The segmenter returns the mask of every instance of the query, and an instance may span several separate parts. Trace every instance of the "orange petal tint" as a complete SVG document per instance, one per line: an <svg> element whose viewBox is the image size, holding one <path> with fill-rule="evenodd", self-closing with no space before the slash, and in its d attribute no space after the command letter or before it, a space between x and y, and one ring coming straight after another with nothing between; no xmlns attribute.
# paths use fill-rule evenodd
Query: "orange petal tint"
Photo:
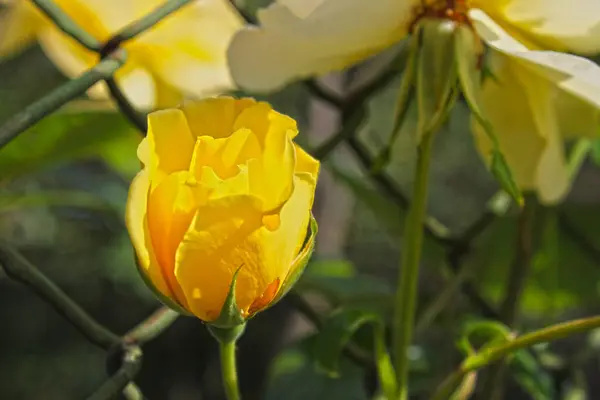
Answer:
<svg viewBox="0 0 600 400"><path fill-rule="evenodd" d="M263 225L270 231L274 231L278 229L281 223L280 215L278 214L274 214L272 215L267 215L263 216L262 221Z"/></svg>
<svg viewBox="0 0 600 400"><path fill-rule="evenodd" d="M250 306L248 310L247 315L249 316L261 310L270 304L275 297L280 285L280 279L276 278L274 281L269 284L261 296L255 300Z"/></svg>

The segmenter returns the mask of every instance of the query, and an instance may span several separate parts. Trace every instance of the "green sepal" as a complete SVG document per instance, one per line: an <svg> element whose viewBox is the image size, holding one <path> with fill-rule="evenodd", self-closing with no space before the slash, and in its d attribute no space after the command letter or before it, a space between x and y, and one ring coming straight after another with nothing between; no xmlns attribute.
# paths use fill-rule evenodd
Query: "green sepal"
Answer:
<svg viewBox="0 0 600 400"><path fill-rule="evenodd" d="M419 143L426 135L435 133L447 118L454 105L458 83L458 76L456 54L454 50L454 43L456 39L456 32L458 24L452 21L426 18L419 22L415 34L420 43L416 57L415 88L418 113L417 126Z"/></svg>
<svg viewBox="0 0 600 400"><path fill-rule="evenodd" d="M407 117L408 112L414 96L415 71L416 67L417 56L419 48L419 42L418 37L411 37L409 45L408 54L405 67L401 79L395 110L394 123L390 137L386 145L375 159L371 172L376 174L380 172L389 164L393 147L402 130L403 123Z"/></svg>
<svg viewBox="0 0 600 400"><path fill-rule="evenodd" d="M463 26L459 26L456 31L456 39L454 43L454 47L458 68L458 75L462 91L472 113L476 120L482 127L492 144L491 162L490 167L491 171L502 187L515 201L519 206L523 206L524 202L523 196L519 188L514 179L512 172L501 151L498 140L492 126L489 122L484 113L480 96L481 90L482 71L478 67L479 54L475 44L477 39L471 29Z"/></svg>
<svg viewBox="0 0 600 400"><path fill-rule="evenodd" d="M207 328L210 334L219 342L224 344L237 341L242 334L244 333L246 324L242 323L231 327L225 328L218 327L213 325L207 324Z"/></svg>
<svg viewBox="0 0 600 400"><path fill-rule="evenodd" d="M302 249L299 253L290 269L290 271L283 282L281 287L271 304L272 306L290 291L292 287L296 284L306 268L314 250L315 244L315 239L318 232L318 225L316 220L312 214L310 216L309 230Z"/></svg>
<svg viewBox="0 0 600 400"><path fill-rule="evenodd" d="M193 314L185 309L184 307L165 295L157 289L143 269L140 265L137 256L135 258L135 264L139 274L146 285L153 293L158 299L162 303L174 311L186 316L193 316Z"/></svg>
<svg viewBox="0 0 600 400"><path fill-rule="evenodd" d="M223 330L227 330L236 327L245 323L245 319L237 305L235 293L237 277L242 267L240 266L233 275L228 293L218 318L212 321L206 323L210 325Z"/></svg>

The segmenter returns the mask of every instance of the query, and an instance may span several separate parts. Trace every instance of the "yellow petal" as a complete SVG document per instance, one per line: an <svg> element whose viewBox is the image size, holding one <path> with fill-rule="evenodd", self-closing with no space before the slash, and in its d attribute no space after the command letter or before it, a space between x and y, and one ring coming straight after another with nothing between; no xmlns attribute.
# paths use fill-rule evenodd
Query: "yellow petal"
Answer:
<svg viewBox="0 0 600 400"><path fill-rule="evenodd" d="M532 73L518 62L500 53L492 53L490 57L490 66L496 79L485 80L482 96L485 110L499 140L500 148L513 172L517 184L522 188L528 190L537 190L541 200L547 203L556 202L566 194L569 184L558 125L557 116L554 112L554 108L552 92L554 88L548 82ZM491 154L491 146L481 126L475 122L474 130L480 152L488 159Z"/></svg>
<svg viewBox="0 0 600 400"><path fill-rule="evenodd" d="M226 60L226 50L233 35L242 25L242 20L228 1L220 0L194 2L182 9L175 15L162 21L159 27L140 38L147 52L147 58L153 72L159 79L191 97L202 97L222 93L233 88L232 82Z"/></svg>
<svg viewBox="0 0 600 400"><path fill-rule="evenodd" d="M150 175L153 187L167 174L179 171L187 171L190 164L194 147L194 140L187 124L185 116L181 110L175 109L170 109L151 113L148 117L148 133L147 138L150 157L149 163Z"/></svg>
<svg viewBox="0 0 600 400"><path fill-rule="evenodd" d="M185 297L174 275L176 251L192 221L196 210L196 203L193 188L187 185L189 175L186 171L172 174L163 179L160 183L150 194L148 200L148 225L156 258L160 266L167 285L179 303L185 305Z"/></svg>
<svg viewBox="0 0 600 400"><path fill-rule="evenodd" d="M259 261L259 249L248 241L251 234L261 227L262 216L260 199L246 195L219 199L199 208L194 218L193 222L177 252L175 275L185 294L190 311L205 321L213 320L218 317L228 291L234 272L241 267L237 280L236 295L238 306L244 310L262 293L268 284L261 272Z"/></svg>
<svg viewBox="0 0 600 400"><path fill-rule="evenodd" d="M234 81L243 88L255 91L269 91L276 90L294 80L345 68L372 55L398 41L407 34L418 0L403 1L387 0L372 2L361 0L324 0L319 2L311 1L303 7L298 1L273 2L269 7L259 10L257 15L261 27L247 27L236 33L228 50L229 63Z"/></svg>
<svg viewBox="0 0 600 400"><path fill-rule="evenodd" d="M315 182L309 174L300 174L296 179L294 194L281 210L281 221L277 230L271 231L262 226L262 217L260 201L250 196L237 196L221 199L198 209L193 225L186 235L183 244L178 250L176 276L183 288L192 311L204 320L211 320L217 317L224 301L234 272L241 266L237 281L236 297L239 308L250 314L265 308L276 295L280 283L287 275L295 258L301 249L306 235L314 196Z"/></svg>
<svg viewBox="0 0 600 400"><path fill-rule="evenodd" d="M38 39L43 50L49 59L69 78L75 78L93 66L98 62L98 57L95 53L85 49L73 39L56 28L50 27L39 32Z"/></svg>
<svg viewBox="0 0 600 400"><path fill-rule="evenodd" d="M260 145L256 136L253 132L248 129L240 129L227 138L215 139L209 136L201 136L196 139L196 144L193 155L190 170L198 180L204 166L209 166L222 179L228 179L238 174L240 166L245 164L251 158L257 158L261 156L261 152Z"/></svg>
<svg viewBox="0 0 600 400"><path fill-rule="evenodd" d="M137 256L140 268L147 276L158 290L166 296L174 300L176 299L165 281L162 271L156 259L148 229L147 217L147 200L149 188L149 180L147 170L141 170L133 180L130 187L126 208L125 220L128 231Z"/></svg>
<svg viewBox="0 0 600 400"><path fill-rule="evenodd" d="M156 87L154 79L148 71L142 68L130 68L126 73L116 74L116 82L131 104L137 109L146 111L151 110L155 107L157 94L156 91Z"/></svg>
<svg viewBox="0 0 600 400"><path fill-rule="evenodd" d="M285 279L294 260L302 248L306 236L315 192L316 182L310 174L300 173L295 176L294 192L287 203L283 207L280 214L280 224L278 228L272 231L263 227L254 234L254 238L260 245L265 273L271 281L276 278Z"/></svg>
<svg viewBox="0 0 600 400"><path fill-rule="evenodd" d="M555 101L555 112L559 117L562 137L593 136L597 134L597 127L600 120L600 67L591 61L586 59L568 54L544 51L530 51L511 37L497 24L481 11L474 11L471 15L478 33L492 47L492 51L499 52L519 63L519 68L527 69L536 76L544 80L557 89L553 94Z"/></svg>
<svg viewBox="0 0 600 400"><path fill-rule="evenodd" d="M265 147L261 159L255 159L249 160L248 164L249 185L250 193L262 199L265 214L274 214L278 213L280 208L291 196L293 189L293 180L295 164L295 155L294 144L287 134L283 133L276 135L268 135L265 141Z"/></svg>
<svg viewBox="0 0 600 400"><path fill-rule="evenodd" d="M26 46L30 45L33 40L40 27L39 23L41 19L32 11L32 6L23 0L11 5L9 9L4 10L0 15L0 57L9 56Z"/></svg>
<svg viewBox="0 0 600 400"><path fill-rule="evenodd" d="M181 90L170 85L162 80L157 76L153 75L155 86L155 103L156 101L155 108L158 109L163 109L168 108L181 104L184 100L184 95Z"/></svg>
<svg viewBox="0 0 600 400"><path fill-rule="evenodd" d="M237 99L223 96L215 98L208 98L201 101L189 101L184 103L182 107L188 121L191 130L194 136L209 136L215 138L225 138L232 134L236 129L233 128L234 122L238 116L243 110L256 104L255 100L248 98Z"/></svg>
<svg viewBox="0 0 600 400"><path fill-rule="evenodd" d="M315 159L309 154L300 147L299 145L295 144L296 159L296 163L295 172L305 172L310 174L315 180L318 178L320 166L320 162Z"/></svg>
<svg viewBox="0 0 600 400"><path fill-rule="evenodd" d="M478 0L471 4L475 7L480 7L495 19L505 25L509 31L514 31L548 49L589 54L594 54L600 52L600 3L596 0L576 0L569 2L569 6L565 7L565 0L506 0L500 1Z"/></svg>

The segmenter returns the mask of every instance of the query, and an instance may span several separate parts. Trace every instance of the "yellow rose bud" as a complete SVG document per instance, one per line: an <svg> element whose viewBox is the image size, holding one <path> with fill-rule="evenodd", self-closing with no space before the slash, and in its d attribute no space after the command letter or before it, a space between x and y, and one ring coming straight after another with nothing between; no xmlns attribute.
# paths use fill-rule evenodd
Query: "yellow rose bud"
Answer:
<svg viewBox="0 0 600 400"><path fill-rule="evenodd" d="M292 141L298 132L295 120L273 110L269 104L252 100L220 97L185 103L179 108L150 113L148 135L139 146L138 155L144 167L132 183L127 204L126 223L137 254L139 267L143 276L167 303L195 315L206 322L214 321L219 317L236 272L235 301L244 319L267 307L282 296L296 279L307 261L313 246L316 229L311 212L320 164Z"/></svg>

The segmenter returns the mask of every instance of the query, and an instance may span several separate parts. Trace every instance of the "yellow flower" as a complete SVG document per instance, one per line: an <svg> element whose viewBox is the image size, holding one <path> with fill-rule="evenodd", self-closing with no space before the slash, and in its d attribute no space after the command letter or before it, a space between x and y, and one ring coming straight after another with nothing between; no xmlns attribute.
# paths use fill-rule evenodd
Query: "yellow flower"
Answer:
<svg viewBox="0 0 600 400"><path fill-rule="evenodd" d="M181 108L150 113L148 135L139 146L138 155L144 166L131 185L126 214L127 226L136 251L142 275L170 302L206 321L213 321L219 316L235 273L239 268L235 293L238 307L244 317L248 317L270 305L284 294L294 282L306 262L314 244L314 227L310 213L320 164L292 141L299 131L294 120L273 110L269 104L252 100L221 97L184 103ZM311 232L306 242L307 230Z"/></svg>
<svg viewBox="0 0 600 400"><path fill-rule="evenodd" d="M404 0L277 0L274 4L258 12L259 26L242 29L234 36L228 52L232 75L237 84L249 90L268 91L279 89L291 81L341 69L373 55L406 37L419 17L449 18L470 24L489 49L486 62L494 78L485 79L482 96L486 114L499 140L501 148L521 189L537 190L542 201L555 202L564 197L570 185L564 158L563 138L597 135L600 123L600 69L596 64L578 57L558 52L566 51L585 54L600 52L600 3L596 0L574 0L566 8L564 0ZM489 157L489 143L479 126L474 123L478 145L484 157Z"/></svg>
<svg viewBox="0 0 600 400"><path fill-rule="evenodd" d="M154 27L122 45L129 54L128 63L116 73L117 81L127 96L137 107L145 109L174 106L186 97L200 97L221 93L233 87L226 61L226 49L233 35L242 25L241 18L226 0L203 0L190 3L166 18ZM49 58L69 77L75 77L99 61L98 55L84 48L61 31L28 0L9 1L9 8L0 17L0 55L12 54L36 38ZM55 0L56 4L79 25L102 43L126 25L146 15L165 2L161 0ZM106 97L105 84L98 84L88 93L96 97Z"/></svg>

